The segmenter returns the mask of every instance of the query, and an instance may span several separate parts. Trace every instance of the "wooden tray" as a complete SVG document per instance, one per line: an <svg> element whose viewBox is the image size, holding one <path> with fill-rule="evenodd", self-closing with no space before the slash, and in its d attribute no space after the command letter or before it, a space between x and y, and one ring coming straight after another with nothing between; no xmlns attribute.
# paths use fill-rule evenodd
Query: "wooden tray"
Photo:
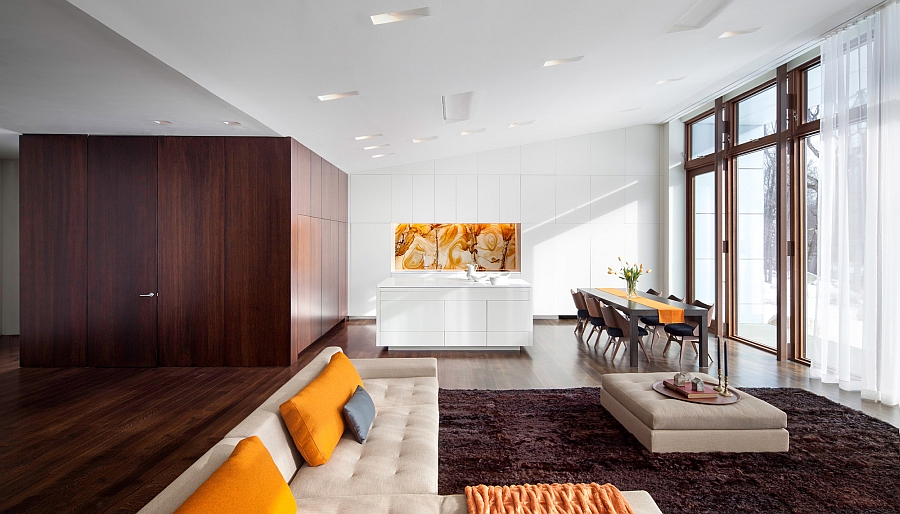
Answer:
<svg viewBox="0 0 900 514"><path fill-rule="evenodd" d="M741 397L739 392L730 387L728 388L734 395L730 397L726 397L720 395L715 398L698 398L692 399L685 397L674 391L667 388L661 380L653 384L653 389L663 395L672 398L687 402L700 404L713 405L725 405L737 403ZM717 384L704 382L711 387L717 386Z"/></svg>

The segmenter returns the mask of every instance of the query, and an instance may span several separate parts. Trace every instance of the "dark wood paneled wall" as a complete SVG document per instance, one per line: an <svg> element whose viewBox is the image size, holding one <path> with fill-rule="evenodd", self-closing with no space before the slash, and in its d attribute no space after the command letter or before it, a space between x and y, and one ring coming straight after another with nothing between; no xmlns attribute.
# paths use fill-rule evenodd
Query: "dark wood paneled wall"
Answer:
<svg viewBox="0 0 900 514"><path fill-rule="evenodd" d="M296 231L295 239L296 243L294 247L297 260L296 277L297 283L296 287L297 295L295 299L297 303L296 331L298 352L309 346L318 336L319 327L320 307L317 307L318 313L314 313L314 293L319 290L320 279L314 275L313 268L319 260L312 257L318 254L317 247L313 247L314 225L317 225L318 219L307 216L297 216L295 225Z"/></svg>
<svg viewBox="0 0 900 514"><path fill-rule="evenodd" d="M87 137L67 135L22 135L20 139L20 320L21 339L20 362L22 366L44 366L48 367L81 366L86 365L87 324Z"/></svg>
<svg viewBox="0 0 900 514"><path fill-rule="evenodd" d="M291 139L292 165L292 216L302 215L309 216L311 207L310 201L311 197L310 179L311 151L295 140Z"/></svg>
<svg viewBox="0 0 900 514"><path fill-rule="evenodd" d="M226 339L225 364L231 366L287 366L296 360L296 354L291 354L290 344L291 212L290 203L291 181L291 155L290 140L286 138L232 137L225 141L226 173L225 261L226 265Z"/></svg>
<svg viewBox="0 0 900 514"><path fill-rule="evenodd" d="M339 181L339 187L338 200L340 204L337 220L345 223L349 222L348 208L349 202L349 183L348 185L349 178L347 174L339 170L338 169Z"/></svg>
<svg viewBox="0 0 900 514"><path fill-rule="evenodd" d="M234 366L289 365L298 354L347 316L347 175L291 138L245 137L146 137L22 136L22 366L78 366L93 365ZM88 317L95 333L103 336L89 340ZM152 292L162 295L149 300L135 295ZM88 307L88 291L95 301Z"/></svg>
<svg viewBox="0 0 900 514"><path fill-rule="evenodd" d="M340 305L339 295L340 291L339 271L340 267L339 248L338 238L339 234L338 222L330 220L323 220L322 263L322 333L326 332L340 321L339 315Z"/></svg>
<svg viewBox="0 0 900 514"><path fill-rule="evenodd" d="M161 137L159 144L159 366L223 366L225 335L225 150L223 137Z"/></svg>
<svg viewBox="0 0 900 514"><path fill-rule="evenodd" d="M322 218L322 174L324 166L324 159L314 153L311 153L310 179L309 183L310 197L310 206L309 215L318 218Z"/></svg>
<svg viewBox="0 0 900 514"><path fill-rule="evenodd" d="M307 271L309 275L309 285L308 296L311 330L313 342L324 334L322 320L323 312L323 284L322 271L323 267L322 256L322 247L324 243L324 220L317 218L311 218L310 229L310 234L308 242L310 265Z"/></svg>
<svg viewBox="0 0 900 514"><path fill-rule="evenodd" d="M87 365L101 367L149 367L157 365L157 290L157 136L103 136L88 138L88 185L87 204L88 262L87 287L88 308L87 337ZM141 298L142 293L154 296Z"/></svg>

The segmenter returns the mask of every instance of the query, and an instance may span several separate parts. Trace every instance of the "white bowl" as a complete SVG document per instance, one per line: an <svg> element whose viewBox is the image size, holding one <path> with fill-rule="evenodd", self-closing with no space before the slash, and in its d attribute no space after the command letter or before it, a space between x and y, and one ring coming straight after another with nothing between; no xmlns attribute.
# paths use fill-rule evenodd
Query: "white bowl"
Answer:
<svg viewBox="0 0 900 514"><path fill-rule="evenodd" d="M492 285L503 285L508 284L508 275L498 275L500 276L496 276L490 277L490 281Z"/></svg>

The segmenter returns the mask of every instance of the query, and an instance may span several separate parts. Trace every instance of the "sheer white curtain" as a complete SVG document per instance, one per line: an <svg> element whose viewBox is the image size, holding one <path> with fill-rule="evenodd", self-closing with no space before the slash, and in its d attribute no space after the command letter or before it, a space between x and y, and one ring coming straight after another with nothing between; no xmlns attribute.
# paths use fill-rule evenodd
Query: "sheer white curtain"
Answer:
<svg viewBox="0 0 900 514"><path fill-rule="evenodd" d="M900 56L900 4L895 3L826 39L822 46L823 108L821 131L823 146L818 198L819 246L815 301L808 306L813 316L808 339L812 375L850 390L861 390L863 398L893 405L900 403L900 220Z"/></svg>

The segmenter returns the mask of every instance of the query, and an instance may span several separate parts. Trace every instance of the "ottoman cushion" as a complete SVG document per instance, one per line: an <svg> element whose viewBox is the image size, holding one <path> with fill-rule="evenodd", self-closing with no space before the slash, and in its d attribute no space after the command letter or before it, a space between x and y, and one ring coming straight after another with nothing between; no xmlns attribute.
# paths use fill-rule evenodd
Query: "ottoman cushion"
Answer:
<svg viewBox="0 0 900 514"><path fill-rule="evenodd" d="M741 391L741 401L730 405L707 405L690 403L667 397L653 390L652 385L657 381L672 378L673 372L663 373L639 373L605 374L602 379L603 394L609 394L650 429L657 430L702 430L706 429L727 430L743 430L782 429L787 427L787 417L784 412L767 403ZM711 376L704 374L693 374L708 382L717 382Z"/></svg>

